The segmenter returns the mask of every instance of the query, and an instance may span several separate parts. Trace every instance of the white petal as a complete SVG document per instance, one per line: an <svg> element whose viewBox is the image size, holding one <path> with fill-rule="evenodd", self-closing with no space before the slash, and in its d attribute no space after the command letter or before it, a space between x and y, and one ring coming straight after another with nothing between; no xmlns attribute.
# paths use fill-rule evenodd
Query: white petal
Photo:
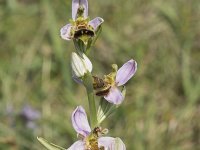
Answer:
<svg viewBox="0 0 200 150"><path fill-rule="evenodd" d="M90 73L92 70L92 64L88 57L84 54L82 54L82 57L77 54L78 53L72 52L72 57L71 55L72 59L71 64L72 70L75 76L76 75L78 77L80 77L85 76L83 75L89 71Z"/></svg>
<svg viewBox="0 0 200 150"><path fill-rule="evenodd" d="M117 105L120 104L121 104L121 103L124 99L123 95L120 90L116 87L112 87L109 92L108 95L104 96L104 98L109 102Z"/></svg>
<svg viewBox="0 0 200 150"><path fill-rule="evenodd" d="M91 131L91 129L89 125L86 113L83 107L82 106L78 106L74 111L72 115L72 124L77 133L78 133L86 137Z"/></svg>
<svg viewBox="0 0 200 150"><path fill-rule="evenodd" d="M80 141L77 141L66 150L84 150L84 142L79 140Z"/></svg>
<svg viewBox="0 0 200 150"><path fill-rule="evenodd" d="M71 40L72 39L71 32L72 25L70 24L69 24L65 25L65 26L61 28L60 33L61 37L66 40Z"/></svg>
<svg viewBox="0 0 200 150"><path fill-rule="evenodd" d="M77 53L73 52L72 53L71 57L72 61L71 59L71 65L73 73L78 77L80 77L84 76L84 75L87 71L85 67L84 68L83 60Z"/></svg>
<svg viewBox="0 0 200 150"><path fill-rule="evenodd" d="M86 68L89 72L92 72L92 64L88 57L83 53L83 58L84 64Z"/></svg>

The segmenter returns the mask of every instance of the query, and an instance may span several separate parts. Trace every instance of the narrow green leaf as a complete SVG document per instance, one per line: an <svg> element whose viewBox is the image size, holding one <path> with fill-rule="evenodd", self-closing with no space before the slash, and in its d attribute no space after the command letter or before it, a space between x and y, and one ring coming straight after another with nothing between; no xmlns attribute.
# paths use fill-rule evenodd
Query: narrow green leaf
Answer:
<svg viewBox="0 0 200 150"><path fill-rule="evenodd" d="M102 26L99 26L98 30L97 28L96 34L91 44L91 46L95 46L93 45L95 44L97 39L98 39L99 36L102 31Z"/></svg>
<svg viewBox="0 0 200 150"><path fill-rule="evenodd" d="M91 37L88 41L88 43L86 47L85 53L87 54L85 55L89 55L90 49L91 48L93 39Z"/></svg>
<svg viewBox="0 0 200 150"><path fill-rule="evenodd" d="M118 107L118 105L115 105L110 103L103 98L102 97L99 104L97 116L98 124L100 124L108 117L114 112L115 112L115 111Z"/></svg>
<svg viewBox="0 0 200 150"><path fill-rule="evenodd" d="M101 25L97 30L95 34L96 34L94 37L94 38L89 39L87 46L85 51L86 55L89 55L92 45L93 47L96 42L102 30L102 29Z"/></svg>
<svg viewBox="0 0 200 150"><path fill-rule="evenodd" d="M66 150L66 149L52 143L51 143L44 139L40 137L37 137L38 141L45 147L49 150Z"/></svg>

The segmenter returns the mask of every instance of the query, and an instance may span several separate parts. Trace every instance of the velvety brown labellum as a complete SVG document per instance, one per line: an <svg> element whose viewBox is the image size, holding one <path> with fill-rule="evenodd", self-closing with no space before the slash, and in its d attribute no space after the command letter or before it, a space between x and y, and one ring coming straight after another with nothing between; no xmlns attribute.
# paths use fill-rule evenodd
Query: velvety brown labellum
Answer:
<svg viewBox="0 0 200 150"><path fill-rule="evenodd" d="M76 39L84 35L91 37L95 36L94 35L94 32L92 30L84 29L80 29L76 31L75 30L74 38L76 38Z"/></svg>
<svg viewBox="0 0 200 150"><path fill-rule="evenodd" d="M106 89L104 89L100 91L96 91L96 95L99 96L106 96L109 92L111 88L111 86L110 86Z"/></svg>
<svg viewBox="0 0 200 150"><path fill-rule="evenodd" d="M102 88L106 86L106 84L103 79L99 78L100 77L93 76L93 87L95 90L99 88Z"/></svg>
<svg viewBox="0 0 200 150"><path fill-rule="evenodd" d="M100 127L95 127L92 132L91 136L89 140L89 145L87 145L87 149L85 150L105 150L105 148L103 146L99 147L98 146L98 139L100 134L101 136L102 128Z"/></svg>
<svg viewBox="0 0 200 150"><path fill-rule="evenodd" d="M111 87L110 84L109 84L102 79L98 77L94 76L93 77L93 87L95 91L96 89L96 95L99 96L104 96L108 94L109 92Z"/></svg>

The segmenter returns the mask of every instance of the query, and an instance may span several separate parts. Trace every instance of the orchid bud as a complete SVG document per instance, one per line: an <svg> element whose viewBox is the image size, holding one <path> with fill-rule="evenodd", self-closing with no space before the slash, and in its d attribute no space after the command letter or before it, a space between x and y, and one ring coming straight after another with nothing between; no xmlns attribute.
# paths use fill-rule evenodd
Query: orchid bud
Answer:
<svg viewBox="0 0 200 150"><path fill-rule="evenodd" d="M88 57L83 53L81 55L83 56L81 56L74 52L72 52L71 61L71 65L73 73L76 77L83 77L87 72L91 72L92 70L92 64Z"/></svg>

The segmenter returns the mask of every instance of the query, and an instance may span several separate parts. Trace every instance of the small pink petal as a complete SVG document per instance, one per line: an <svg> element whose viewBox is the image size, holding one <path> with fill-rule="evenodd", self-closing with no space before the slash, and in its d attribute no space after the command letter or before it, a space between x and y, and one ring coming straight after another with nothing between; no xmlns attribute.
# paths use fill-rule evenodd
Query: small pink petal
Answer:
<svg viewBox="0 0 200 150"><path fill-rule="evenodd" d="M117 72L116 78L116 82L117 86L120 86L125 84L135 73L137 69L137 65L136 61L135 61L132 59L130 60L123 65Z"/></svg>
<svg viewBox="0 0 200 150"><path fill-rule="evenodd" d="M66 40L71 40L72 39L71 32L72 25L70 24L69 24L65 25L65 26L61 28L60 33L61 37Z"/></svg>
<svg viewBox="0 0 200 150"><path fill-rule="evenodd" d="M91 25L95 31L104 21L102 18L98 17L94 18L93 20L89 21L89 25Z"/></svg>
<svg viewBox="0 0 200 150"><path fill-rule="evenodd" d="M83 17L86 18L88 17L88 1L86 0L73 0L72 3L72 19L75 20L76 20L78 8L82 5L84 9L84 12Z"/></svg>
<svg viewBox="0 0 200 150"><path fill-rule="evenodd" d="M80 141L77 141L66 150L85 150L84 145L85 143L83 141L79 140Z"/></svg>
<svg viewBox="0 0 200 150"><path fill-rule="evenodd" d="M78 133L86 137L91 131L91 129L89 125L86 113L83 107L82 106L78 106L74 111L72 114L72 124L77 133Z"/></svg>
<svg viewBox="0 0 200 150"><path fill-rule="evenodd" d="M109 92L108 95L104 96L105 99L109 102L117 105L120 104L122 103L120 102L122 102L124 98L120 90L116 87L112 87Z"/></svg>
<svg viewBox="0 0 200 150"><path fill-rule="evenodd" d="M105 149L109 149L110 150L113 142L114 142L115 139L112 137L100 137L98 140L98 147L100 148L102 145Z"/></svg>

